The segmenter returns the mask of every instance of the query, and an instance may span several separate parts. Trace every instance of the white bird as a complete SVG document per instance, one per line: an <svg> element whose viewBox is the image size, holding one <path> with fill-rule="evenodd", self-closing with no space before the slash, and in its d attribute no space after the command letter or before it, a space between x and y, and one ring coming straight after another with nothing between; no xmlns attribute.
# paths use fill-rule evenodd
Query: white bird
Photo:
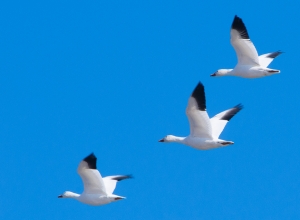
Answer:
<svg viewBox="0 0 300 220"><path fill-rule="evenodd" d="M96 167L96 161L97 159L93 153L92 153L81 161L78 167L77 171L81 178L83 182L84 186L84 190L82 194L79 194L68 191L66 191L62 194L57 197L60 198L72 198L77 200L83 203L96 206L99 205L103 205L126 198L124 197L112 194L116 186L116 182L129 178L133 178L129 175L123 175L109 176L102 178L100 173Z"/></svg>
<svg viewBox="0 0 300 220"><path fill-rule="evenodd" d="M238 60L238 62L234 69L220 69L210 76L236 76L246 78L258 78L271 75L276 73L280 73L280 70L272 69L266 67L273 61L273 59L283 53L280 51L264 54L259 57L256 49L254 45L250 40L249 35L245 26L241 18L235 16L232 24L230 33L231 37L230 41L235 50Z"/></svg>
<svg viewBox="0 0 300 220"><path fill-rule="evenodd" d="M203 83L199 82L188 101L188 104L186 110L186 114L188 118L190 127L190 135L186 137L180 137L169 135L158 141L161 142L176 142L190 146L197 149L206 150L226 146L233 144L235 143L231 141L227 141L219 139L219 136L230 119L241 110L243 106L240 104L232 108L222 112L216 115L210 119L206 111L206 102L204 88Z"/></svg>

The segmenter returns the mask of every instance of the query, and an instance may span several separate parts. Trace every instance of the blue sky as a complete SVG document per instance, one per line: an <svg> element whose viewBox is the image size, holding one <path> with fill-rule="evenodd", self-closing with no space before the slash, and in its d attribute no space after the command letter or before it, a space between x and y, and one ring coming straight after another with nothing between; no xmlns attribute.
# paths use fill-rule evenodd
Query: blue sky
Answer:
<svg viewBox="0 0 300 220"><path fill-rule="evenodd" d="M155 1L2 1L0 17L0 114L1 168L0 177L0 219L213 219L300 219L299 190L300 147L298 142L299 94L299 74L297 67L299 60L299 4L291 1ZM185 112L188 97L200 80L205 86L208 112L210 116L241 103L246 107L229 122L220 138L236 142L232 146L220 149L205 151L196 150L180 144L162 144L157 141L168 134L183 136L188 135L189 127ZM234 15L240 16L245 23L251 38L260 54L281 50L285 52L273 61L270 67L282 70L279 75L253 80L232 77L212 78L208 76L220 68L232 68L236 63L235 53L229 41L229 31ZM58 195L67 190L82 193L82 183L76 171L79 162L93 151L98 158L98 167L102 175L131 174L136 178L120 182L114 192L128 199L105 206L93 207L72 200L57 199Z"/></svg>

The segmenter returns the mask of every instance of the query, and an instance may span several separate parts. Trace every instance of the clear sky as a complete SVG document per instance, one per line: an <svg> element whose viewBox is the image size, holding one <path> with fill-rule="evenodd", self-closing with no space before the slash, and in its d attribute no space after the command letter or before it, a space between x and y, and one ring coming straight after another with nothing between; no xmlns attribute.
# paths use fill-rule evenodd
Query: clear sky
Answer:
<svg viewBox="0 0 300 220"><path fill-rule="evenodd" d="M2 166L0 174L0 219L52 220L57 219L277 219L300 219L300 199L299 88L300 74L298 70L300 45L299 15L299 4L294 1L223 1L219 0L201 1L133 1L129 0L109 1L13 1L1 1L0 26L0 138L1 150L0 159ZM207 151L202 151L178 144L164 144L157 141L168 134L183 136L190 134L185 111L188 98L199 81L205 85L208 112L210 116L241 103L246 107L228 123L220 138L236 142L233 146ZM273 61L269 67L282 70L279 75L253 80L232 77L214 78L208 76L220 68L232 68L236 63L236 55L229 41L229 31L234 15L240 16L246 25L250 36L260 54L281 50L285 52ZM57 199L58 195L67 190L82 193L82 181L76 172L79 162L92 151L98 158L98 168L103 176L119 174L132 174L135 178L119 182L115 193L128 199L103 206L92 207L70 199Z"/></svg>

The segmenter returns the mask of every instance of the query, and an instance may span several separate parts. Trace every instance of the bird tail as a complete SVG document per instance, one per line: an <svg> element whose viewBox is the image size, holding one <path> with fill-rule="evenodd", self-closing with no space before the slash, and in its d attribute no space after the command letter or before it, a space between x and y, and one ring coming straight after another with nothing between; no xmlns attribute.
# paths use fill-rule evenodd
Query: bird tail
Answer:
<svg viewBox="0 0 300 220"><path fill-rule="evenodd" d="M268 69L267 72L272 74L279 73L280 73L280 70L270 69Z"/></svg>

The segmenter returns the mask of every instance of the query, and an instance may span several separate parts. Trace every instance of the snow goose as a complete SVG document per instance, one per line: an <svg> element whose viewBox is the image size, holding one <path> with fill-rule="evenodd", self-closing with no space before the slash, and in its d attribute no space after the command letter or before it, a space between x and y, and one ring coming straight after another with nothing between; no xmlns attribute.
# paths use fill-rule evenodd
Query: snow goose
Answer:
<svg viewBox="0 0 300 220"><path fill-rule="evenodd" d="M79 194L68 191L66 191L62 194L57 197L60 198L72 198L77 200L83 203L96 206L99 205L103 205L126 198L116 195L112 194L116 186L116 182L129 178L133 178L129 175L124 175L108 176L103 178L99 172L96 167L96 161L97 159L93 153L92 153L81 161L78 167L77 171L83 181L84 189L83 193Z"/></svg>
<svg viewBox="0 0 300 220"><path fill-rule="evenodd" d="M206 150L226 146L233 144L234 142L219 139L219 136L230 119L241 110L243 106L240 104L232 108L222 112L209 119L208 115L206 111L206 104L205 93L203 83L199 82L188 101L188 104L186 110L186 114L188 118L190 127L190 135L186 137L180 137L169 135L158 141L161 142L176 142L190 146L197 149Z"/></svg>
<svg viewBox="0 0 300 220"><path fill-rule="evenodd" d="M220 69L210 76L226 76L230 75L235 76L247 78L258 78L271 75L276 73L280 73L280 70L272 69L266 67L273 61L274 57L275 58L283 52L280 51L264 54L259 57L256 49L254 45L250 40L249 35L245 26L241 18L235 16L232 24L230 33L231 37L230 41L235 50L238 59L238 63L234 69Z"/></svg>

